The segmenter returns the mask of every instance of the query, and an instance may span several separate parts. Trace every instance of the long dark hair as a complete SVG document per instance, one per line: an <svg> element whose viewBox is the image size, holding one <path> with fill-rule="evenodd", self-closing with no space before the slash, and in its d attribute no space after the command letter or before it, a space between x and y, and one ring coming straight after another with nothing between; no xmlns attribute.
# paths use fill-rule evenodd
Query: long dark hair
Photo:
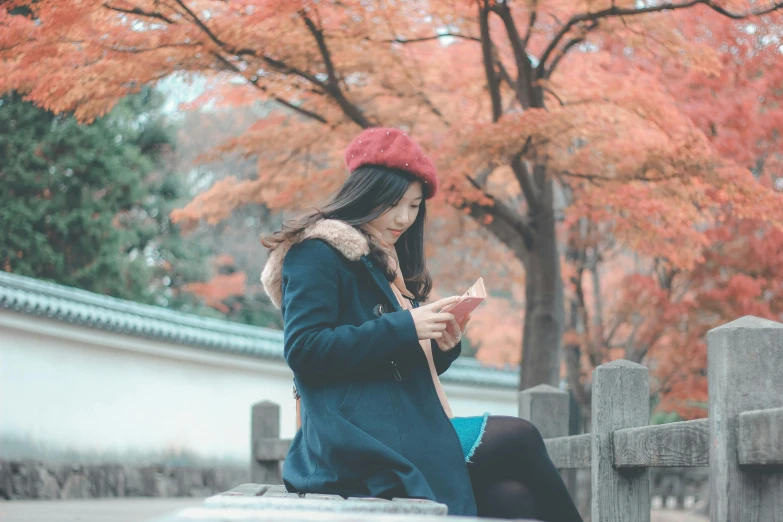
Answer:
<svg viewBox="0 0 783 522"><path fill-rule="evenodd" d="M375 220L400 201L410 186L418 179L406 171L383 166L365 165L354 170L340 189L326 205L301 217L286 221L280 231L262 238L262 244L272 250L282 243L296 241L302 232L322 219L336 219L356 227L368 240L371 252L367 255L373 263L380 267L389 281L394 281L395 273L386 254L377 244L372 236L358 226ZM406 286L418 301L426 301L432 289L432 282L424 255L424 227L426 215L426 203L422 200L416 220L400 237L395 245Z"/></svg>

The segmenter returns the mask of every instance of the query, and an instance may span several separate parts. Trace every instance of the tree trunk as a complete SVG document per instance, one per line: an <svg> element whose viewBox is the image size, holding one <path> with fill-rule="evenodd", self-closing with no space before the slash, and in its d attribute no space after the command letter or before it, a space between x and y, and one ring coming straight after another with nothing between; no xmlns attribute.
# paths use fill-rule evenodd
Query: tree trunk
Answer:
<svg viewBox="0 0 783 522"><path fill-rule="evenodd" d="M541 188L540 206L533 217L534 244L526 257L526 312L524 324L522 355L520 373L520 390L540 384L547 384L555 386L559 384L561 341L564 328L564 293L555 226L556 222L553 205L553 181L547 177Z"/></svg>

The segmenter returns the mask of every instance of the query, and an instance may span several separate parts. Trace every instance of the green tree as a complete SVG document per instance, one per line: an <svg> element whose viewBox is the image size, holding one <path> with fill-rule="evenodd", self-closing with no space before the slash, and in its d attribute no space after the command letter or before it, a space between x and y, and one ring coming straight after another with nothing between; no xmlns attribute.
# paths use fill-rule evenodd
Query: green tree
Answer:
<svg viewBox="0 0 783 522"><path fill-rule="evenodd" d="M204 260L209 254L194 240L185 240L169 220L169 212L188 197L179 175L163 167L164 157L171 146L171 130L159 111L161 99L148 88L138 95L127 98L106 116L89 125L81 125L70 115L55 115L20 99L17 94L11 93L0 99L0 269L14 273L49 280L99 293L132 300L197 311L198 303L178 290L187 283L207 276Z"/></svg>

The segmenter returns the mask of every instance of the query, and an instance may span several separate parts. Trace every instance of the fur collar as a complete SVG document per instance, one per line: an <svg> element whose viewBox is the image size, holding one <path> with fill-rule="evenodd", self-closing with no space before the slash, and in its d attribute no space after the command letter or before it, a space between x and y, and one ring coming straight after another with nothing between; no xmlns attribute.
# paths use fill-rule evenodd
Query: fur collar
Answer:
<svg viewBox="0 0 783 522"><path fill-rule="evenodd" d="M261 276L261 280L265 290L271 301L277 308L281 308L282 296L282 269L285 256L292 246L307 239L315 238L323 240L335 248L347 259L351 261L358 261L363 256L368 254L370 250L366 237L358 230L352 226L339 220L325 219L316 223L304 231L293 241L278 245L270 254Z"/></svg>

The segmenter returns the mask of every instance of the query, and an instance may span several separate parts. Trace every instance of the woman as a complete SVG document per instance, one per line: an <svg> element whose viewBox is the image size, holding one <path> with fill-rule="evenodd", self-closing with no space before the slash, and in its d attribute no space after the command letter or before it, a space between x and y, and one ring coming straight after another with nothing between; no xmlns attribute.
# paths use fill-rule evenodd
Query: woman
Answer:
<svg viewBox="0 0 783 522"><path fill-rule="evenodd" d="M376 128L363 131L346 150L345 157L351 175L327 206L296 221L287 222L280 231L264 239L264 245L272 251L261 278L272 302L281 308L284 320L284 350L301 402L301 424L285 460L283 480L289 491L357 496L426 498L447 504L450 515L473 515L563 522L582 521L566 489L547 454L540 433L528 422L519 418L494 416L454 418L438 378L460 354L460 341L469 317L461 325L440 309L459 298L454 296L425 305L433 285L424 258L425 201L435 195L439 184L435 168L416 143L400 130Z"/></svg>

